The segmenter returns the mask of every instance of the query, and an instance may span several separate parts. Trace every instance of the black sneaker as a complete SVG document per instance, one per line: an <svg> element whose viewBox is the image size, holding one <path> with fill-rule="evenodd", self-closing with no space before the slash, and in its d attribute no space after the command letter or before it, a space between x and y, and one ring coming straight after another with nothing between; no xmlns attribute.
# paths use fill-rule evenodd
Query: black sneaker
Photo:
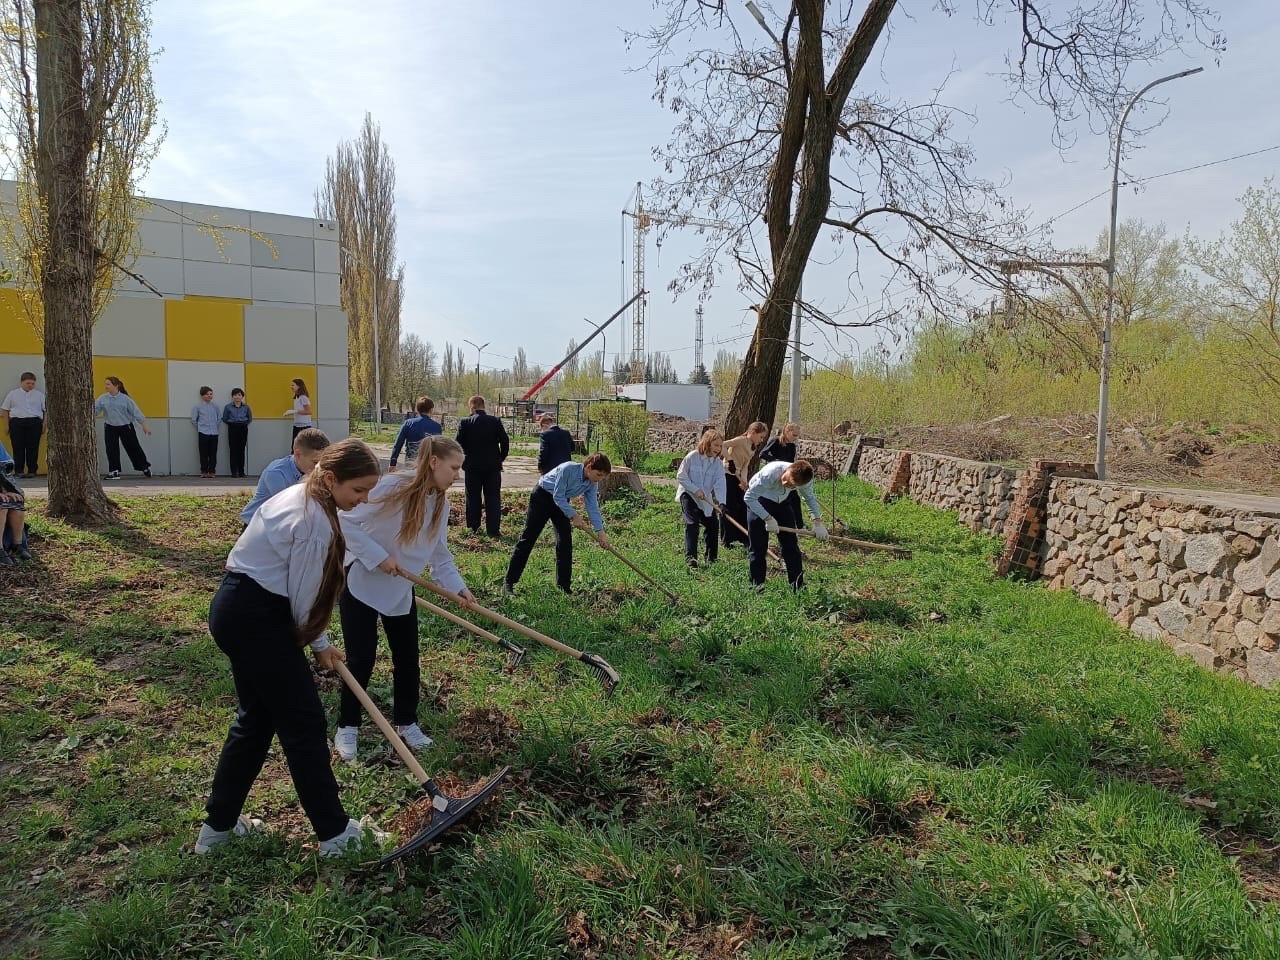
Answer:
<svg viewBox="0 0 1280 960"><path fill-rule="evenodd" d="M144 469L142 474L144 478L148 478L148 479L152 477L152 472L150 468Z"/></svg>
<svg viewBox="0 0 1280 960"><path fill-rule="evenodd" d="M14 560L10 556L7 550L0 549L0 567L10 566L14 565Z"/></svg>
<svg viewBox="0 0 1280 960"><path fill-rule="evenodd" d="M686 565L689 570L698 570L698 561L696 557L686 557Z"/></svg>
<svg viewBox="0 0 1280 960"><path fill-rule="evenodd" d="M515 589L514 585L508 582L504 582L502 585L501 591L504 596L515 596Z"/></svg>
<svg viewBox="0 0 1280 960"><path fill-rule="evenodd" d="M22 561L31 561L33 558L28 548L24 545L20 545L17 549L17 558Z"/></svg>

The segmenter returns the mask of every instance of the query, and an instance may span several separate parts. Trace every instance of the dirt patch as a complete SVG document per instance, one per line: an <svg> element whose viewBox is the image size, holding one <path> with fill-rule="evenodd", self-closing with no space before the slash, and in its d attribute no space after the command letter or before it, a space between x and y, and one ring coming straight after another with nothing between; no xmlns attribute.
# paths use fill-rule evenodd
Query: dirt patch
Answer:
<svg viewBox="0 0 1280 960"><path fill-rule="evenodd" d="M1230 829L1223 829L1210 835L1224 854L1235 862L1248 896L1253 900L1280 905L1280 845Z"/></svg>
<svg viewBox="0 0 1280 960"><path fill-rule="evenodd" d="M522 727L518 720L495 708L474 708L463 713L451 728L450 734L465 745L470 758L483 757L489 759L510 754L519 739Z"/></svg>

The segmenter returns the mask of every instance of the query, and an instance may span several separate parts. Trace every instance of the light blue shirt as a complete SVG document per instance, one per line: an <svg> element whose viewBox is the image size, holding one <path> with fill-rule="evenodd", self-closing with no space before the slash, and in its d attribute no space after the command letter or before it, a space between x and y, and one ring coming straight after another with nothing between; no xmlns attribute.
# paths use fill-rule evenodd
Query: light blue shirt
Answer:
<svg viewBox="0 0 1280 960"><path fill-rule="evenodd" d="M764 466L753 476L744 497L745 504L750 511L763 520L768 520L770 514L759 502L762 498L778 503L785 501L793 489L805 500L811 516L816 523L821 521L820 508L812 487L812 482L793 488L786 488L781 481L781 476L792 464L782 461L775 461Z"/></svg>
<svg viewBox="0 0 1280 960"><path fill-rule="evenodd" d="M126 426L132 423L142 424L145 418L140 409L132 398L126 394L120 393L113 395L105 393L94 402L94 410L95 416L101 414L105 416L105 423L110 426L121 427Z"/></svg>
<svg viewBox="0 0 1280 960"><path fill-rule="evenodd" d="M596 483L585 479L583 464L571 461L557 466L540 478L538 486L550 493L561 511L571 520L577 515L577 511L570 505L570 499L582 495L584 499L588 516L593 527L598 533L605 528L599 510Z"/></svg>
<svg viewBox="0 0 1280 960"><path fill-rule="evenodd" d="M219 425L221 421L221 412L216 402L212 401L202 401L194 405L191 416L191 422L200 434L216 436L219 434Z"/></svg>
<svg viewBox="0 0 1280 960"><path fill-rule="evenodd" d="M292 486L302 479L303 474L291 455L273 461L260 475L254 495L240 514L241 521L248 524L260 507L267 501L282 491Z"/></svg>

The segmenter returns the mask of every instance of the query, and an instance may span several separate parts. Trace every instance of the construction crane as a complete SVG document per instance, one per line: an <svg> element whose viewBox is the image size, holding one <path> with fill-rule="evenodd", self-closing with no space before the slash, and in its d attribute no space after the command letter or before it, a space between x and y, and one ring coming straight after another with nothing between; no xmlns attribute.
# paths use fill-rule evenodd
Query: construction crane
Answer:
<svg viewBox="0 0 1280 960"><path fill-rule="evenodd" d="M702 368L703 362L704 325L703 320L703 306L700 304L695 311L695 336L693 370L698 371Z"/></svg>
<svg viewBox="0 0 1280 960"><path fill-rule="evenodd" d="M735 230L734 224L681 214L664 214L646 210L643 205L642 183L637 181L632 201L632 209L623 208L622 215L633 217L634 225L633 256L633 291L645 291L645 236L649 228L656 224L702 227L725 230ZM630 382L639 383L644 381L646 360L645 321L646 298L642 296L634 302L630 367Z"/></svg>

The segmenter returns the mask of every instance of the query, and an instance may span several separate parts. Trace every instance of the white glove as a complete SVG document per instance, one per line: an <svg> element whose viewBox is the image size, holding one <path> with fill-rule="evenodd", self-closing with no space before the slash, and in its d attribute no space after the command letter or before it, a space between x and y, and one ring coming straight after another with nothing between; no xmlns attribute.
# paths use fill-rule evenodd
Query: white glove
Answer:
<svg viewBox="0 0 1280 960"><path fill-rule="evenodd" d="M814 532L818 540L822 541L827 539L829 535L825 524L820 521L815 521L814 526Z"/></svg>
<svg viewBox="0 0 1280 960"><path fill-rule="evenodd" d="M765 528L770 533L777 533L779 529L778 521L772 516L768 516L765 521Z"/></svg>

